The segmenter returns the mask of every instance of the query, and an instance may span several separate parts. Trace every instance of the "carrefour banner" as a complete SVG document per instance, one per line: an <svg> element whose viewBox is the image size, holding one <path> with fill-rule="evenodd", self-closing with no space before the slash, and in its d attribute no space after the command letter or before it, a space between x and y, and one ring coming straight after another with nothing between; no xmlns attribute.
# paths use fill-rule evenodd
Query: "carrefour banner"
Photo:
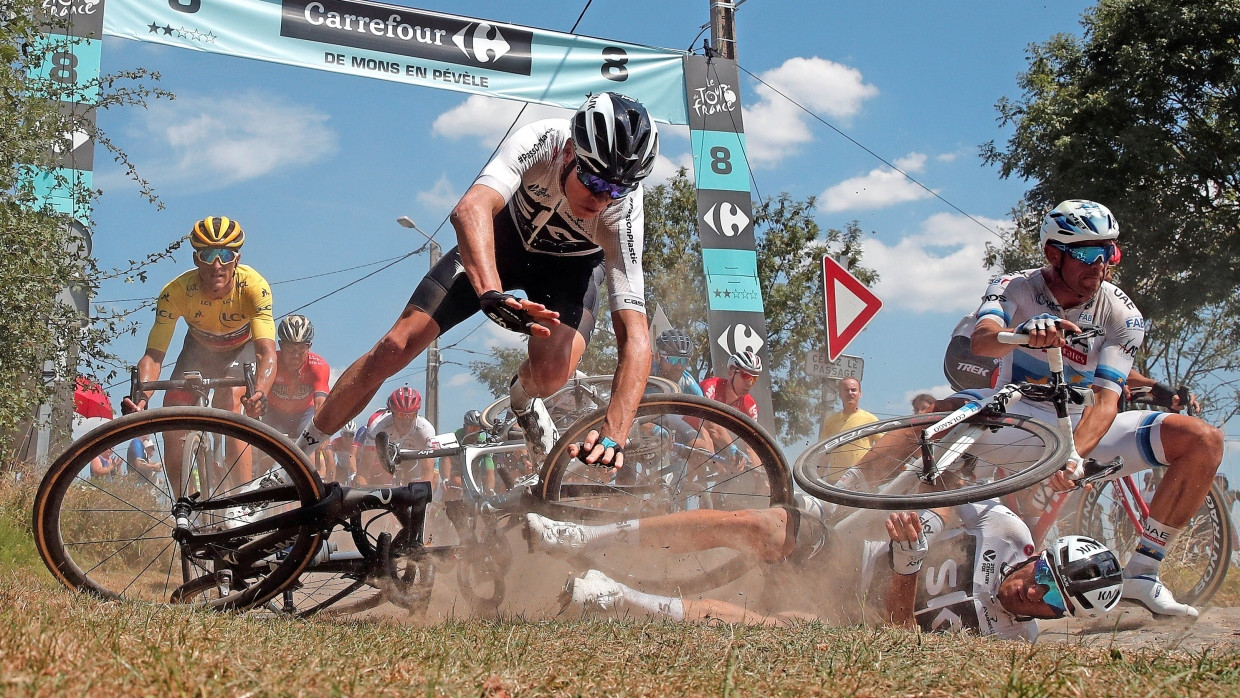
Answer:
<svg viewBox="0 0 1240 698"><path fill-rule="evenodd" d="M682 62L684 52L572 35L385 4L352 0L108 0L103 32L111 36L376 78L576 109L587 94L610 90L622 92L640 100L657 120L685 125L687 112Z"/></svg>

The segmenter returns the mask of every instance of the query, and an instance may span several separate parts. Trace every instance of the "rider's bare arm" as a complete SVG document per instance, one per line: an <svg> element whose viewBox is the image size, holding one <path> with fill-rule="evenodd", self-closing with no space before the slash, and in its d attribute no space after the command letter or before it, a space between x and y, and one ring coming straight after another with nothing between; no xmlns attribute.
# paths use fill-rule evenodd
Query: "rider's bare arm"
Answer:
<svg viewBox="0 0 1240 698"><path fill-rule="evenodd" d="M261 416L264 410L265 399L270 393L271 387L275 380L276 368L276 344L274 340L266 338L256 338L253 340L256 354L255 387L253 396L248 400L243 400L249 416Z"/></svg>
<svg viewBox="0 0 1240 698"><path fill-rule="evenodd" d="M996 317L988 316L980 319L971 336L971 346L973 353L986 357L1001 358L1011 352L1015 345L1002 343L998 339L999 332L1017 331L1017 328L1007 328L1002 326ZM1044 330L1028 331L1030 348L1045 348L1053 346L1062 346L1066 343L1064 332L1079 332L1080 328L1072 322L1060 319L1057 326L1051 325Z"/></svg>
<svg viewBox="0 0 1240 698"><path fill-rule="evenodd" d="M139 361L137 367L139 381L146 382L158 380L162 364L167 353L156 349L148 348L143 356ZM128 396L122 399L122 411L127 412L146 408L154 391L144 391L145 396L136 406Z"/></svg>
<svg viewBox="0 0 1240 698"><path fill-rule="evenodd" d="M612 313L613 325L616 335L619 356L603 435L622 443L628 433L649 376L651 348L646 315L632 310L620 310Z"/></svg>
<svg viewBox="0 0 1240 698"><path fill-rule="evenodd" d="M504 197L497 191L485 185L473 184L451 212L450 219L457 234L458 247L465 270L476 292L480 296L488 290L504 291L495 262L494 216L501 211L506 204Z"/></svg>

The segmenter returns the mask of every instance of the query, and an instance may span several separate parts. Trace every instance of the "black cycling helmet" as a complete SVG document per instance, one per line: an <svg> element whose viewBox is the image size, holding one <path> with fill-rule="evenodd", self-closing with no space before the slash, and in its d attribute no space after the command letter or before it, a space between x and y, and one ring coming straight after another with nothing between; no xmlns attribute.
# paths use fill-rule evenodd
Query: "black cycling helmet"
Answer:
<svg viewBox="0 0 1240 698"><path fill-rule="evenodd" d="M585 172L617 185L634 187L651 172L658 152L658 132L646 109L638 101L612 91L590 96L572 118L572 134L578 165Z"/></svg>
<svg viewBox="0 0 1240 698"><path fill-rule="evenodd" d="M954 390L959 391L971 389L986 389L992 387L993 374L998 370L1001 360L996 358L981 356L973 353L971 346L971 334L976 321L976 312L963 317L954 330L946 351L943 362L943 373Z"/></svg>
<svg viewBox="0 0 1240 698"><path fill-rule="evenodd" d="M685 333L677 329L668 329L659 334L656 340L656 348L659 354L670 357L687 357L691 356L692 344L690 337Z"/></svg>
<svg viewBox="0 0 1240 698"><path fill-rule="evenodd" d="M471 409L464 414L463 421L465 427L481 426L481 413L477 410Z"/></svg>

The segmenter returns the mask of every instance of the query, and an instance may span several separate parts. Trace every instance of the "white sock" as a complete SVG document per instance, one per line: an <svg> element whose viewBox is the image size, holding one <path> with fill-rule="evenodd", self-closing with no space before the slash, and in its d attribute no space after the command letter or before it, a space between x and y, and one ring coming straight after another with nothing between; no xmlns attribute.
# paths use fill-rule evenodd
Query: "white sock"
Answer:
<svg viewBox="0 0 1240 698"><path fill-rule="evenodd" d="M584 549L593 550L617 543L624 544L634 544L638 542L638 531L640 524L640 520L635 519L615 523L598 525L584 525L580 526L584 539Z"/></svg>
<svg viewBox="0 0 1240 698"><path fill-rule="evenodd" d="M515 375L510 385L510 404L513 410L517 412L527 412L535 396L530 395L523 386L518 376Z"/></svg>
<svg viewBox="0 0 1240 698"><path fill-rule="evenodd" d="M683 601L679 598L655 595L637 591L625 585L618 583L622 590L622 603L629 607L664 616L672 620L680 621L684 619L684 608Z"/></svg>
<svg viewBox="0 0 1240 698"><path fill-rule="evenodd" d="M1129 578L1144 574L1157 574L1162 560L1165 555L1167 547L1173 542L1180 532L1180 528L1173 528L1151 518L1147 517L1143 523L1143 531L1135 551L1125 566L1123 576Z"/></svg>
<svg viewBox="0 0 1240 698"><path fill-rule="evenodd" d="M312 454L316 448L329 439L332 434L323 432L319 429L312 420L296 441L296 446L308 455Z"/></svg>

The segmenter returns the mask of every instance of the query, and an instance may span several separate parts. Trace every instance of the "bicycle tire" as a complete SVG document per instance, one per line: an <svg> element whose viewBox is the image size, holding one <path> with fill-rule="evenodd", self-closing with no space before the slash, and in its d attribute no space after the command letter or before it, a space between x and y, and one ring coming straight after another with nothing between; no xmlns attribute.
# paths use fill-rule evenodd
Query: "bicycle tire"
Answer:
<svg viewBox="0 0 1240 698"><path fill-rule="evenodd" d="M252 506L268 511L309 506L323 498L323 484L298 450L271 427L234 413L203 407L165 407L127 415L100 426L71 444L49 469L36 492L33 515L33 532L37 550L54 577L67 587L105 598L164 604L189 603L215 609L243 610L268 601L302 572L317 549L322 535L317 525L308 524L241 536L188 551L173 538L172 501L168 491L151 490L150 480L85 478L80 475L93 458L128 444L132 439L152 435L158 449L197 431L240 440L250 449L268 454L281 468L287 486L272 489L272 497ZM230 493L199 493L189 517L196 530L205 531L207 511L228 511ZM216 583L216 593L201 593L201 577L209 575Z"/></svg>
<svg viewBox="0 0 1240 698"><path fill-rule="evenodd" d="M794 504L792 484L785 458L768 433L750 417L722 403L695 395L646 395L639 403L625 453L625 466L618 473L589 466L568 456L568 448L602 423L607 413L604 409L578 421L562 435L544 461L538 491L541 512L556 519L590 523L611 522L705 508L730 510L761 509ZM670 595L697 594L726 585L755 567L747 554L718 547L708 551L662 556L635 564L631 557L610 550L583 556L583 562L624 583L649 592ZM712 454L680 448L692 437L696 437L706 421L724 428L733 436L731 443L711 444ZM734 445L753 452L750 463L734 465L735 473L727 469L729 446ZM672 438L651 434L649 426L665 426ZM696 420L679 425L673 418Z"/></svg>
<svg viewBox="0 0 1240 698"><path fill-rule="evenodd" d="M912 415L874 422L834 436L811 447L799 456L792 470L796 483L812 496L838 505L864 509L891 510L914 510L951 506L996 498L1031 486L1047 478L1067 460L1069 448L1054 428L1036 419L1018 415L977 414L933 445L941 452L944 445L974 434L981 434L984 441L972 445L961 462L971 461L970 472L957 473L950 484L956 488L929 492L908 492L906 485L917 486L921 481L903 466L907 462L921 464L921 447L908 439L915 438L916 430L931 426L950 413L943 412ZM839 486L838 479L847 468L833 464L833 455L844 454L843 463L855 463L857 449L864 449L867 460L863 468L869 472L871 481L861 490ZM999 467L1005 473L996 479L990 475ZM856 443L877 438L885 441L876 440L867 447ZM1006 429L1003 437L985 435L985 431L995 434ZM1028 452L1028 458L1014 458L1017 449L1021 456ZM874 470L887 471L875 478ZM1015 432L1023 432L1029 436L1021 437Z"/></svg>
<svg viewBox="0 0 1240 698"><path fill-rule="evenodd" d="M553 419L558 427L566 427L580 417L606 405L614 375L599 375L572 379L563 387L544 400L551 411ZM509 408L509 396L504 396L487 406L481 413L480 421L484 429L493 433L506 431L516 421ZM605 388L607 392L598 394L599 400L591 398L587 404L576 404L570 412L556 410L554 407L557 402L573 394L580 386ZM647 380L647 393L672 394L680 392L679 387L675 382L656 376L649 376Z"/></svg>
<svg viewBox="0 0 1240 698"><path fill-rule="evenodd" d="M1229 568L1234 533L1224 494L1217 484L1213 484L1203 503L1168 548L1160 568L1159 577L1178 602L1194 606L1205 605L1223 585ZM1125 564L1136 548L1139 535L1118 499L1112 495L1113 487L1123 486L1118 482L1098 483L1080 502L1078 513L1082 533L1107 545Z"/></svg>

